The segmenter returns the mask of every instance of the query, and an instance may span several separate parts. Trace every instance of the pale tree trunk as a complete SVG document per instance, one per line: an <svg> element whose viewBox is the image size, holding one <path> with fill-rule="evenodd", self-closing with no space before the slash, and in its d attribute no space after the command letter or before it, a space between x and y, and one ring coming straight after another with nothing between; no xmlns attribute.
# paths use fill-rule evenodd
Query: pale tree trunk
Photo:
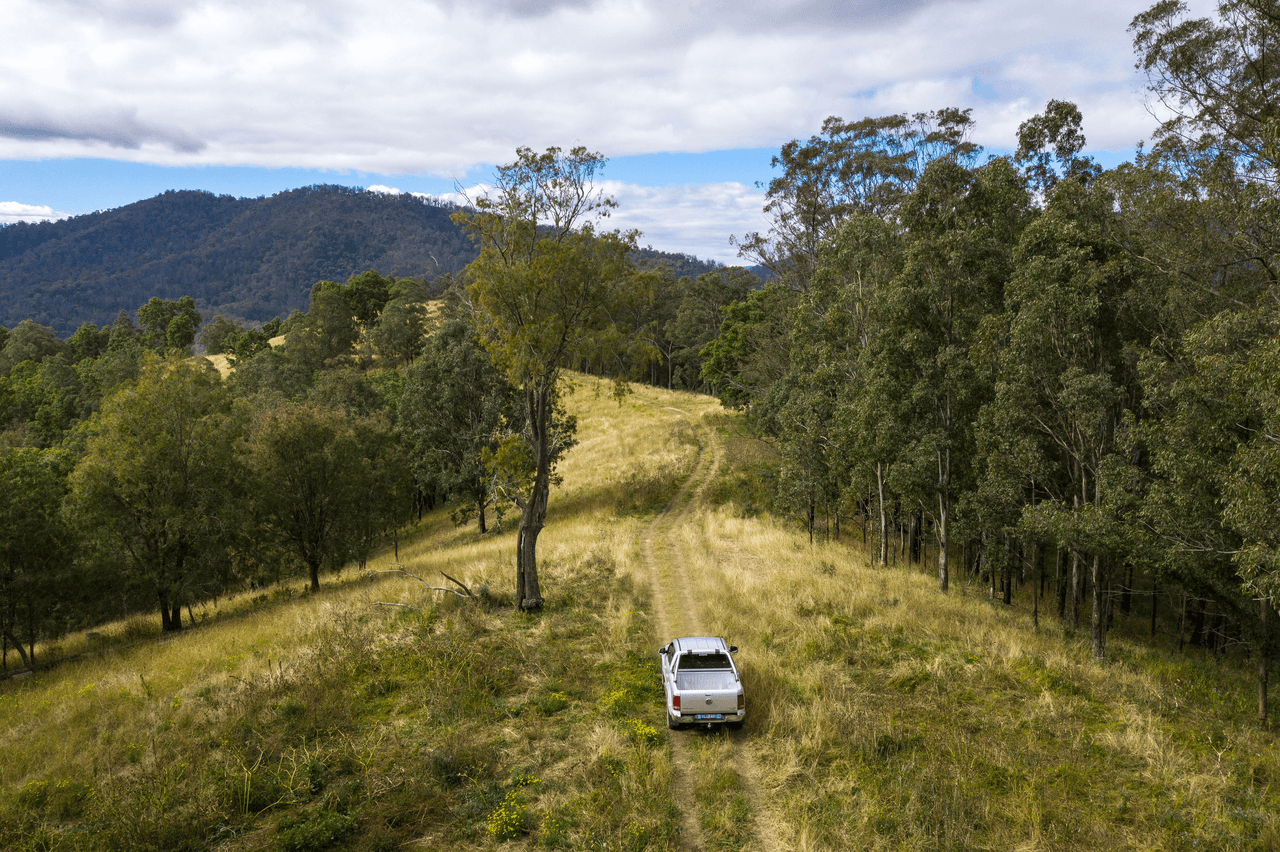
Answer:
<svg viewBox="0 0 1280 852"><path fill-rule="evenodd" d="M545 523L550 481L550 386L542 384L525 392L533 450L536 461L535 479L529 499L522 505L518 534L516 576L516 604L519 609L529 611L540 609L543 603L537 571L536 550L537 539Z"/></svg>
<svg viewBox="0 0 1280 852"><path fill-rule="evenodd" d="M1259 725L1266 728L1268 720L1268 687L1269 683L1268 660L1270 648L1268 619L1270 604L1269 599L1263 598L1260 602L1260 638L1258 652L1259 659L1258 678L1258 719Z"/></svg>
<svg viewBox="0 0 1280 852"><path fill-rule="evenodd" d="M1031 549L1032 573L1031 578L1033 597L1033 607L1032 618L1033 630L1039 632L1039 618L1040 586L1043 568L1041 564L1042 554L1039 542L1032 542Z"/></svg>
<svg viewBox="0 0 1280 852"><path fill-rule="evenodd" d="M938 452L939 478L939 512L938 535L939 548L938 561L939 590L943 592L949 591L949 566L948 561L949 539L949 491L950 463L949 448Z"/></svg>
<svg viewBox="0 0 1280 852"><path fill-rule="evenodd" d="M1105 658L1106 619L1105 602L1108 596L1108 590L1104 588L1107 584L1101 566L1101 555L1094 553L1091 565L1091 585L1093 590L1091 632L1091 649L1094 658L1100 660Z"/></svg>
<svg viewBox="0 0 1280 852"><path fill-rule="evenodd" d="M1072 630L1079 629L1080 579L1081 581L1080 556L1078 549L1073 546L1071 550L1070 604L1069 609L1069 619Z"/></svg>
<svg viewBox="0 0 1280 852"><path fill-rule="evenodd" d="M887 565L887 521L885 505L885 491L883 463L877 461L876 470L877 478L880 539L879 554L879 563L882 567Z"/></svg>

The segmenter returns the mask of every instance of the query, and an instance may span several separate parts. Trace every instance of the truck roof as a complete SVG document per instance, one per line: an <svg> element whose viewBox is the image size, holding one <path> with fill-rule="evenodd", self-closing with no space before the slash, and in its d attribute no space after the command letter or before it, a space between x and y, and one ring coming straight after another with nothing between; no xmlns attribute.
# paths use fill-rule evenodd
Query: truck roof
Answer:
<svg viewBox="0 0 1280 852"><path fill-rule="evenodd" d="M723 638L713 637L683 637L674 640L677 653L694 652L717 652L728 653L728 647Z"/></svg>

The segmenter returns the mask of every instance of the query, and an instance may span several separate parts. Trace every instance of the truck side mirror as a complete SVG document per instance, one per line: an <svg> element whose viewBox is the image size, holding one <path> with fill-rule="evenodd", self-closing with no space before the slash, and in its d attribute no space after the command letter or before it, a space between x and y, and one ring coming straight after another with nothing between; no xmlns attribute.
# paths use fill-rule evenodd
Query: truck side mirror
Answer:
<svg viewBox="0 0 1280 852"><path fill-rule="evenodd" d="M659 649L658 653L661 655L666 655L667 653L667 648L668 647L664 646Z"/></svg>
<svg viewBox="0 0 1280 852"><path fill-rule="evenodd" d="M735 644L735 646L730 646L729 649L730 653L736 653L738 652L738 648Z"/></svg>

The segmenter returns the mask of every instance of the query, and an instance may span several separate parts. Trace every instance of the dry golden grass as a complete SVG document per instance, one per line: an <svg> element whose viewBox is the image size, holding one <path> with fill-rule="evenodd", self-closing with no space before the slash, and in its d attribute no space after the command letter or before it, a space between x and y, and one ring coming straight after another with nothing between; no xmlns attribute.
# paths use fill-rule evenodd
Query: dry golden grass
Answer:
<svg viewBox="0 0 1280 852"><path fill-rule="evenodd" d="M391 573L329 577L317 596L295 587L224 599L192 630L160 642L149 619L110 626L92 649L82 635L65 640L62 653L100 653L0 688L0 844L32 849L313 848L293 841L337 831L332 849L679 849L679 812L668 806L674 774L656 679L654 623L640 539L708 448L703 422L720 429L721 471L696 500L681 507L668 554L688 576L699 628L737 643L748 697L749 723L740 737L685 732L696 777L694 807L709 848L790 849L1257 850L1280 848L1280 764L1274 735L1250 725L1250 674L1235 663L1171 654L1114 636L1110 662L1092 661L1086 641L1052 624L1035 633L1025 611L991 602L983 588L958 582L943 596L929 573L871 567L857 547L810 543L799 529L762 513L770 454L706 398L640 387L619 406L604 383L582 376L568 406L579 418L579 445L565 458L538 548L546 610L530 618L511 609L515 516L486 537L451 525L441 509L400 542L399 563L434 586L446 571L492 601L480 608ZM389 552L369 563L374 572L393 569ZM768 806L771 832L761 832L760 797Z"/></svg>
<svg viewBox="0 0 1280 852"><path fill-rule="evenodd" d="M766 518L746 517L732 504L704 506L683 533L684 554L697 586L701 623L740 646L749 703L748 728L768 790L781 801L793 846L798 849L899 848L1084 849L1277 848L1275 739L1250 724L1248 671L1234 670L1235 700L1186 714L1141 661L1148 651L1113 638L1111 662L1092 660L1085 637L1065 637L1060 629L1034 631L1025 612L991 603L983 588L959 583L944 596L929 573L872 567L859 548L836 544L810 545L804 531ZM1162 659L1188 678L1205 678L1207 666L1194 660ZM1206 723L1221 734L1204 736Z"/></svg>

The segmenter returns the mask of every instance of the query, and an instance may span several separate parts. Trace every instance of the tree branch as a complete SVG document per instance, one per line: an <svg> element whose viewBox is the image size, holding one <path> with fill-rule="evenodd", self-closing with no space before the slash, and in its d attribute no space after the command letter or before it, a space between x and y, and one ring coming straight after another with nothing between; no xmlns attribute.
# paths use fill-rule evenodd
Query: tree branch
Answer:
<svg viewBox="0 0 1280 852"><path fill-rule="evenodd" d="M405 577L416 580L424 585L426 589L450 593L462 598L476 599L476 597L466 585L442 571L440 573L448 580L459 586L463 591L459 591L450 588L431 586L422 578L409 572L401 565L395 562L396 568L389 570L374 570L364 572L368 574L399 574ZM379 603L374 605L403 606L412 609L406 605L400 604L385 604Z"/></svg>

